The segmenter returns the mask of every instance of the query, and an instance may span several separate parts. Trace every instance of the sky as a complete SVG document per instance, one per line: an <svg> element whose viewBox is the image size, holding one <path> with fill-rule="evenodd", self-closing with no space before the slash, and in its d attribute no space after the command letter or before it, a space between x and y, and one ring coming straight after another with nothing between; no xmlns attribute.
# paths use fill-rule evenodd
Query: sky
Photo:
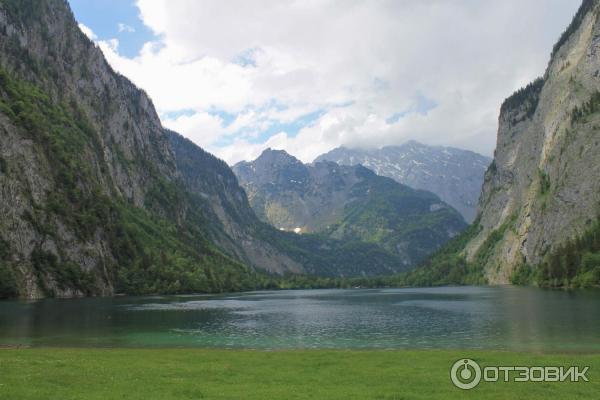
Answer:
<svg viewBox="0 0 600 400"><path fill-rule="evenodd" d="M255 158L266 148L283 149L307 163L334 147L375 148L416 140L425 144L453 146L492 156L495 145L499 108L504 98L544 73L552 47L573 17L581 0L211 0L68 0L83 32L98 44L111 66L149 93L164 126L177 131L230 164Z"/></svg>

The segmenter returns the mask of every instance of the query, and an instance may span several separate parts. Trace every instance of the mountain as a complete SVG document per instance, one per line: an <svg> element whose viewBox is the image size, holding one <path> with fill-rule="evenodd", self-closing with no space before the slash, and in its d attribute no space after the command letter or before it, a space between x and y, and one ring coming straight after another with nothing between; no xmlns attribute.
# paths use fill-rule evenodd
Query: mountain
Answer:
<svg viewBox="0 0 600 400"><path fill-rule="evenodd" d="M189 140L172 131L166 131L174 153L177 166L186 190L198 200L193 205L205 215L205 221L210 239L228 254L258 269L264 269L276 273L300 273L331 277L344 276L371 276L394 273L401 269L401 263L398 257L374 244L349 239L343 240L315 235L298 235L276 229L258 218L249 204L245 191L239 186L237 178L225 162L204 151Z"/></svg>
<svg viewBox="0 0 600 400"><path fill-rule="evenodd" d="M554 47L545 74L508 98L501 104L495 157L485 175L480 202L480 216L468 231L419 269L409 280L413 283L464 283L485 281L492 284L525 283L552 286L581 285L600 285L600 1L584 0L573 20Z"/></svg>
<svg viewBox="0 0 600 400"><path fill-rule="evenodd" d="M118 292L134 293L196 291L219 291L251 286L253 271L219 249L208 238L203 215L193 206L194 200L182 187L172 150L150 99L129 81L112 70L97 47L79 29L65 0L1 0L0 5L0 186L0 276L3 280L1 297L20 295L24 297L106 295Z"/></svg>
<svg viewBox="0 0 600 400"><path fill-rule="evenodd" d="M340 240L358 240L379 245L387 250L400 256L403 268L414 265L464 229L466 225L460 214L432 193L414 189L377 175L370 170L361 166L341 166L332 162L318 162L306 165L284 151L267 149L253 162L240 162L232 168L247 193L251 206L261 219L282 230L304 233L316 233Z"/></svg>
<svg viewBox="0 0 600 400"><path fill-rule="evenodd" d="M307 235L301 238L294 234L278 231L257 219L231 170L221 161L173 133L164 130L151 101L145 93L110 67L99 49L80 30L65 0L0 0L0 216L0 297L78 296L170 292L219 292L259 288L268 278L264 273L299 273L338 276L379 274L392 271L399 262L393 255L372 244L344 242Z"/></svg>
<svg viewBox="0 0 600 400"><path fill-rule="evenodd" d="M481 231L468 243L466 250L469 260L484 247L486 255L482 260L486 277L492 283L507 283L518 266L549 263L554 251L571 239L581 235L594 224L600 212L600 67L600 25L598 18L600 7L597 1L585 0L571 24L555 46L544 76L517 92L503 103L500 112L497 144L494 160L486 175L481 197Z"/></svg>
<svg viewBox="0 0 600 400"><path fill-rule="evenodd" d="M469 151L450 147L430 146L413 141L409 141L399 146L388 146L378 149L365 150L339 147L317 157L315 161L332 161L342 165L355 165L359 164L372 170L379 175L388 177L413 188L426 190L435 193L444 201L460 212L467 222L472 222L477 212L477 205L484 174L491 161L488 157Z"/></svg>

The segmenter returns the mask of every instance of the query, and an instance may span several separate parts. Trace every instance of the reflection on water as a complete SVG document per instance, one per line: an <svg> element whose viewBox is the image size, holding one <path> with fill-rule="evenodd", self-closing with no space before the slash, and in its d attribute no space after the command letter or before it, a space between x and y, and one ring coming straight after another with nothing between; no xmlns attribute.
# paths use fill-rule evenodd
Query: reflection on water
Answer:
<svg viewBox="0 0 600 400"><path fill-rule="evenodd" d="M137 347L170 346L273 348L485 348L551 351L561 350L600 351L600 290L560 291L513 287L445 287L439 288L364 290L317 290L258 292L213 296L165 296L60 300L47 300L35 302L0 302L0 344L22 344L36 346L114 346Z"/></svg>

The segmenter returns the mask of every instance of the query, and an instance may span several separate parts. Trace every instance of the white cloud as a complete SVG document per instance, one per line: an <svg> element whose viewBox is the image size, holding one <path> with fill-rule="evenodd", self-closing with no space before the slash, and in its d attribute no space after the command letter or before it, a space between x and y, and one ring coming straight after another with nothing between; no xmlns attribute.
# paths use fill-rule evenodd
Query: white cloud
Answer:
<svg viewBox="0 0 600 400"><path fill-rule="evenodd" d="M145 89L151 96L160 113L182 110L183 109L208 110L212 108L235 112L244 108L251 93L253 79L251 76L254 72L250 69L209 56L193 60L187 60L185 56L185 50L166 46L161 47L158 43L147 43L136 58L130 59L120 56L115 50L102 48L111 65L130 78L137 84Z"/></svg>
<svg viewBox="0 0 600 400"><path fill-rule="evenodd" d="M135 32L135 30L132 26L122 23L118 23L118 32L127 32L131 33Z"/></svg>
<svg viewBox="0 0 600 400"><path fill-rule="evenodd" d="M119 41L115 38L114 38L103 41L99 41L97 42L99 46L105 54L109 52L116 53L118 52Z"/></svg>
<svg viewBox="0 0 600 400"><path fill-rule="evenodd" d="M160 38L157 42L147 43L136 58L129 59L118 54L118 42L101 42L100 46L113 66L149 92L162 116L177 110L194 110L197 114L170 119L163 117L164 123L230 162L253 157L266 147L283 148L306 162L337 145L376 146L401 143L410 138L432 144L453 145L491 154L495 144L497 117L501 101L516 89L543 73L552 46L569 22L578 5L578 0L548 0L544 3L507 0L498 2L422 0L390 1L355 1L331 0L309 1L283 0L246 1L138 0L140 17ZM324 113L313 123L297 132L278 132L261 144L257 139L261 132L278 124L289 124L301 116L321 109ZM234 114L234 122L226 123L217 113ZM423 98L437 106L425 112L422 107ZM389 118L399 114L404 114L393 124ZM235 134L234 140L220 140Z"/></svg>
<svg viewBox="0 0 600 400"><path fill-rule="evenodd" d="M170 119L166 118L163 118L163 124L168 128L177 132L187 132L186 136L195 143L203 147L207 147L222 135L224 134L224 129L222 128L223 122L222 118L205 112L198 112L191 116L185 115Z"/></svg>
<svg viewBox="0 0 600 400"><path fill-rule="evenodd" d="M97 37L91 29L82 23L79 23L78 26L81 31L91 40L96 40L97 38Z"/></svg>

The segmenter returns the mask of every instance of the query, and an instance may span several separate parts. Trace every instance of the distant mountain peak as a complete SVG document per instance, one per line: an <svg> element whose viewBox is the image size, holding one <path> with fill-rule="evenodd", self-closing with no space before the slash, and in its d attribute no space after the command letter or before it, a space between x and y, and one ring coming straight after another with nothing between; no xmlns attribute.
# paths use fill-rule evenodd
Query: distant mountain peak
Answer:
<svg viewBox="0 0 600 400"><path fill-rule="evenodd" d="M266 148L253 162L242 162L237 164L249 164L253 163L258 164L264 164L287 165L302 164L300 160L288 153L284 150L279 150L270 148Z"/></svg>
<svg viewBox="0 0 600 400"><path fill-rule="evenodd" d="M315 162L327 160L336 162L343 165L361 165L372 170L377 174L391 178L398 182L414 188L427 190L436 194L443 200L458 210L467 221L472 221L477 211L478 199L485 171L492 159L470 151L451 147L427 145L414 140L410 140L400 145L391 145L376 149L368 149L350 148L343 146L334 149L316 158Z"/></svg>
<svg viewBox="0 0 600 400"><path fill-rule="evenodd" d="M283 158L298 161L296 158L284 150L278 149L273 149L269 147L265 149L257 159L264 158Z"/></svg>

